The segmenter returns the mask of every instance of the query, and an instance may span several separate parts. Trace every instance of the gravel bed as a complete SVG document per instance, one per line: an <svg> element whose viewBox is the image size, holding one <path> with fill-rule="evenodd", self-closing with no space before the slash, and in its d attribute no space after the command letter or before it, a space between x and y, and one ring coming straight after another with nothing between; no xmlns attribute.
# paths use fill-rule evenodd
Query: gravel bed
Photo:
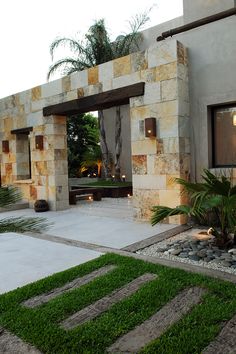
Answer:
<svg viewBox="0 0 236 354"><path fill-rule="evenodd" d="M219 248L215 246L213 238L207 239L198 239L194 236L197 232L203 230L190 230L192 231L187 231L143 249L137 251L136 253L148 256L163 258L184 263L187 263L204 267L211 269L223 271L232 274L236 274L236 247L228 250L219 249Z"/></svg>

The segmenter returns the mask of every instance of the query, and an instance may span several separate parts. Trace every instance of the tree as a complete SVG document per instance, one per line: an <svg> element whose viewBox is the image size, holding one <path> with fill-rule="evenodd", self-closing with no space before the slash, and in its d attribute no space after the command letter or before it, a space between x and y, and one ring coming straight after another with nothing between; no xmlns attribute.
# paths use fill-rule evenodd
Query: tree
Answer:
<svg viewBox="0 0 236 354"><path fill-rule="evenodd" d="M50 52L53 60L53 58L55 51L59 46L69 46L74 56L61 59L50 66L48 74L48 79L56 72L59 70L66 75L92 67L103 63L129 54L138 50L142 40L142 36L140 30L149 19L148 15L151 9L147 11L134 17L129 21L130 29L129 34L119 35L115 41L111 41L103 18L97 21L89 28L88 33L85 34L85 41L75 39L66 37L56 39L50 46ZM106 135L104 123L104 116L103 111L99 111L98 116L100 135L100 142L105 178L109 178L110 173L109 168L109 152L106 140ZM116 153L115 164L116 177L120 171L120 164L121 142L120 134L121 130L119 121L121 122L120 110L116 110L116 125L118 130L116 134L115 149Z"/></svg>
<svg viewBox="0 0 236 354"><path fill-rule="evenodd" d="M183 215L193 216L199 219L206 219L208 213L213 212L215 216L213 219L217 221L212 224L211 232L216 238L218 245L224 245L231 241L230 236L231 232L234 236L234 243L236 240L236 186L233 186L232 181L228 178L224 176L217 177L208 170L205 169L202 176L204 182L200 183L192 183L180 178L176 178L176 182L182 186L184 190L190 197L192 202L192 206L186 205L181 205L174 208L170 208L165 206L154 206L152 209L153 212L151 220L152 225L154 225L166 218L170 216L185 214Z"/></svg>
<svg viewBox="0 0 236 354"><path fill-rule="evenodd" d="M94 146L98 146L99 139L98 122L97 118L90 114L79 114L81 115L72 116L68 118L67 123L67 134L68 156L68 168L70 177L75 177L79 175L80 168L82 167L83 158L84 154Z"/></svg>
<svg viewBox="0 0 236 354"><path fill-rule="evenodd" d="M13 232L23 233L26 232L41 232L44 230L46 230L49 225L46 222L44 218L32 217L12 217L8 218L4 218L0 220L0 233ZM21 194L16 188L12 187L0 187L0 207L6 207L11 205L21 200Z"/></svg>

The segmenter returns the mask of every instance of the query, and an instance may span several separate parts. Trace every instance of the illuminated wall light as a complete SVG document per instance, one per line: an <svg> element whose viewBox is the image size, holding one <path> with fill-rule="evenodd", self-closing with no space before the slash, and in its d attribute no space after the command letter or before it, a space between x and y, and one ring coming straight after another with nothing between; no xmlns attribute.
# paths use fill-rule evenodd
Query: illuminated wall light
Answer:
<svg viewBox="0 0 236 354"><path fill-rule="evenodd" d="M236 126L236 114L234 114L233 117L233 126Z"/></svg>

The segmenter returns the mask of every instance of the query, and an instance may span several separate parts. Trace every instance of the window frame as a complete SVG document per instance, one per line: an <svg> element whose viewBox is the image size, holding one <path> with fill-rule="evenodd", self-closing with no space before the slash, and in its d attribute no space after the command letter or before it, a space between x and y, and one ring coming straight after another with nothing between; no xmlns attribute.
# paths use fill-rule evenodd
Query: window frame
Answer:
<svg viewBox="0 0 236 354"><path fill-rule="evenodd" d="M216 164L216 146L215 127L216 126L215 121L216 116L215 114L216 110L223 109L221 110L228 108L235 107L235 111L236 109L236 101L235 103L216 105L215 105L211 107L211 154L212 164L212 168L236 168L236 161L235 164L225 164L220 165Z"/></svg>

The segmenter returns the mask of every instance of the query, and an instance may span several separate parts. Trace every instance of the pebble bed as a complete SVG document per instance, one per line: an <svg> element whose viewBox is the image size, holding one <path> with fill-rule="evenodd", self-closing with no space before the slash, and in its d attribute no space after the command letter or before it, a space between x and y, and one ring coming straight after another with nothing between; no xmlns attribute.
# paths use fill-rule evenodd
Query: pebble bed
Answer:
<svg viewBox="0 0 236 354"><path fill-rule="evenodd" d="M232 274L236 274L236 247L228 250L219 249L215 244L213 239L203 240L199 240L193 237L192 233L185 232L145 248L138 251L135 253L149 256L156 257L164 258L185 263L191 263L189 264L199 265L207 268L221 270Z"/></svg>

